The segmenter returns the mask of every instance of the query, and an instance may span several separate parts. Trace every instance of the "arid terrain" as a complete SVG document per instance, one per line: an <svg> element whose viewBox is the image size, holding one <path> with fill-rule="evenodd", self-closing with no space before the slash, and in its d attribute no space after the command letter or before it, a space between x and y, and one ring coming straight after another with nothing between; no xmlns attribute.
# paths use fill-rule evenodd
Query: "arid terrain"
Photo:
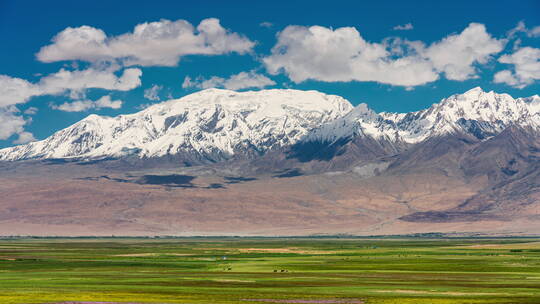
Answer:
<svg viewBox="0 0 540 304"><path fill-rule="evenodd" d="M536 202L519 208L507 201L502 205L481 212L464 204L482 196L489 182L487 177L481 176L467 180L462 176L452 176L436 170L405 172L390 170L369 177L357 167L352 170L337 171L314 174L263 174L231 178L219 170L202 172L195 176L196 168L180 168L176 170L143 170L123 172L102 169L97 165L61 164L42 162L24 162L10 165L0 174L0 229L4 235L260 235L315 235L342 234L365 235L421 233L435 232L497 235L504 234L529 234L540 229L540 193L535 191L529 198Z"/></svg>

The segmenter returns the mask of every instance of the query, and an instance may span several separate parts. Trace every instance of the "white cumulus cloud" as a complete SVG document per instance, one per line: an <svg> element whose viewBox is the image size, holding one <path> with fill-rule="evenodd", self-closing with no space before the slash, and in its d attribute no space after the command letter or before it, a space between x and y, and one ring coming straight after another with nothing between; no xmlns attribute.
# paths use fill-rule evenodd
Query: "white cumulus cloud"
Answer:
<svg viewBox="0 0 540 304"><path fill-rule="evenodd" d="M424 56L432 62L436 70L444 73L447 79L460 81L476 77L476 70L473 64L485 64L496 54L503 50L505 42L494 38L487 32L484 24L475 23L471 23L465 30L458 34L451 35L438 42L432 44L422 52Z"/></svg>
<svg viewBox="0 0 540 304"><path fill-rule="evenodd" d="M33 96L42 94L38 86L27 81L23 79L11 77L6 75L0 75L0 107L3 107L20 103L25 103Z"/></svg>
<svg viewBox="0 0 540 304"><path fill-rule="evenodd" d="M38 110L38 108L34 107L31 107L27 108L24 112L24 114L30 115L34 115L37 114Z"/></svg>
<svg viewBox="0 0 540 304"><path fill-rule="evenodd" d="M529 47L522 47L512 54L503 55L497 60L502 63L513 65L513 69L509 69L497 72L494 76L494 82L499 83L503 83L518 88L523 88L531 84L540 79L540 49Z"/></svg>
<svg viewBox="0 0 540 304"><path fill-rule="evenodd" d="M262 59L270 75L284 72L293 81L298 83L311 79L329 82L370 81L405 86L414 86L434 81L439 78L429 62L418 56L413 55L400 57L395 59L385 45L368 42L362 38L359 32L353 27L342 27L335 30L319 26L306 27L302 26L288 26L278 36L278 43L272 48L270 56Z"/></svg>
<svg viewBox="0 0 540 304"><path fill-rule="evenodd" d="M185 88L190 88L192 87L201 89L214 88L223 88L231 90L240 90L250 88L262 88L276 84L274 81L267 77L254 71L243 72L233 75L228 78L225 78L214 76L208 79L201 78L191 79L188 75L184 80L182 87Z"/></svg>
<svg viewBox="0 0 540 304"><path fill-rule="evenodd" d="M31 97L45 95L57 95L70 91L72 96L76 96L88 89L95 88L110 90L127 91L135 88L141 85L141 81L142 71L137 68L129 68L124 70L121 76L117 76L113 71L90 68L85 70L76 70L72 71L63 69L55 73L42 77L38 82L34 83L29 82L23 79L11 77L6 75L0 75L0 107L23 103L27 102Z"/></svg>
<svg viewBox="0 0 540 304"><path fill-rule="evenodd" d="M120 109L122 106L123 102L120 100L112 100L110 96L106 95L107 96L104 96L95 101L95 107L99 109L102 108Z"/></svg>
<svg viewBox="0 0 540 304"><path fill-rule="evenodd" d="M19 111L13 106L6 107L0 107L0 140L5 140L13 135L17 134L21 134L24 132L24 128L27 122L22 116L18 115Z"/></svg>
<svg viewBox="0 0 540 304"><path fill-rule="evenodd" d="M52 44L43 47L37 54L38 61L49 62L72 60L80 60L90 62L117 61L127 65L158 66L176 66L182 56L191 55L216 55L234 52L243 54L252 50L254 43L240 34L231 32L221 26L219 20L214 18L203 19L196 28L190 23L184 20L171 21L165 19L155 22L149 22L136 25L132 32L127 33L116 36L108 36L103 30L89 26L83 26L75 28L69 27L56 35L52 40Z"/></svg>
<svg viewBox="0 0 540 304"><path fill-rule="evenodd" d="M112 100L110 96L107 95L102 97L95 101L89 100L88 99L84 100L79 100L71 102L67 102L59 105L51 105L52 108L58 110L68 112L80 112L87 111L91 109L99 109L106 108L117 109L121 108L123 102L120 100Z"/></svg>
<svg viewBox="0 0 540 304"><path fill-rule="evenodd" d="M116 76L112 71L104 71L91 68L84 70L79 70L71 71L63 69L56 73L43 77L38 84L45 94L58 94L66 91L67 90L83 90L93 88L99 88L109 90L127 91L140 86L141 82L140 78L142 74L141 69L133 68L125 69L120 77Z"/></svg>
<svg viewBox="0 0 540 304"><path fill-rule="evenodd" d="M508 30L507 37L511 39L516 37L518 33L524 33L526 36L534 38L535 37L540 37L540 26L536 26L532 28L528 28L525 24L524 21L519 21L516 26L509 31Z"/></svg>
<svg viewBox="0 0 540 304"><path fill-rule="evenodd" d="M25 131L18 134L18 138L12 142L15 144L25 144L31 142L36 141L36 140L32 133Z"/></svg>
<svg viewBox="0 0 540 304"><path fill-rule="evenodd" d="M393 27L393 30L412 30L414 28L412 24L413 23L406 23L408 24L398 25Z"/></svg>
<svg viewBox="0 0 540 304"><path fill-rule="evenodd" d="M475 64L484 64L504 48L504 41L495 39L487 33L484 24L472 23L459 34L450 35L443 39L426 46L423 42L398 39L386 39L381 43L372 43L365 40L354 27L345 27L334 29L318 26L289 26L278 34L278 43L271 49L271 54L263 59L263 63L270 74L285 73L292 81L299 83L310 79L329 82L369 81L408 87L420 85L435 81L442 72L446 78L454 80L463 80L476 77Z"/></svg>
<svg viewBox="0 0 540 304"><path fill-rule="evenodd" d="M159 101L160 99L159 94L163 87L159 85L153 85L152 87L145 90L144 91L144 97L149 100L155 101Z"/></svg>
<svg viewBox="0 0 540 304"><path fill-rule="evenodd" d="M540 37L540 26L537 26L529 30L528 35L531 37Z"/></svg>

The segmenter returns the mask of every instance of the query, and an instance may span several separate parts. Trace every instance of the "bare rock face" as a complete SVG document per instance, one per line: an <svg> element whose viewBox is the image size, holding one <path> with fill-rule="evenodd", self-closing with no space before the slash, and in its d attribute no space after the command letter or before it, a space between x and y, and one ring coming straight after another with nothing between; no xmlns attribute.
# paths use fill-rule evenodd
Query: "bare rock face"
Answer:
<svg viewBox="0 0 540 304"><path fill-rule="evenodd" d="M467 218L497 218L510 221L520 217L538 217L537 213L529 214L530 206L538 206L540 195L540 138L531 128L522 128L511 126L499 134L487 140L475 143L462 151L457 157L464 176L468 181L484 177L487 182L487 186L479 191L476 195L470 197L457 207L441 212L431 212L406 215L403 219L411 221L430 221L434 220L457 221Z"/></svg>
<svg viewBox="0 0 540 304"><path fill-rule="evenodd" d="M375 113L364 104L354 107L343 98L313 91L275 90L242 93L212 89L152 106L138 113L111 118L93 115L41 141L0 150L0 230L3 234L84 235L297 235L346 233L367 235L435 232L524 234L537 232L540 225L540 99L536 97L515 99L510 96L475 89L451 96L425 110L409 113Z"/></svg>

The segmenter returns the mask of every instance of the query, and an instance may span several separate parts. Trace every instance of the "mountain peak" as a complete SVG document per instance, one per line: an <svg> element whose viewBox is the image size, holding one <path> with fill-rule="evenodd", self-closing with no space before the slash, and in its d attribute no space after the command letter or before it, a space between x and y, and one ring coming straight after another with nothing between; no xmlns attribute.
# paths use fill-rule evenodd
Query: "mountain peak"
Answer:
<svg viewBox="0 0 540 304"><path fill-rule="evenodd" d="M103 117L99 115L95 114L91 114L81 120L83 121L94 122L103 119Z"/></svg>
<svg viewBox="0 0 540 304"><path fill-rule="evenodd" d="M501 94L497 93L492 90L488 92L483 90L481 87L475 87L461 94L455 94L445 100L457 99L461 102L473 102L471 103L480 102L492 102L496 100L496 99L500 99L513 100L511 96L507 94Z"/></svg>
<svg viewBox="0 0 540 304"><path fill-rule="evenodd" d="M467 95L477 95L481 93L485 93L485 91L479 86L475 87L471 89L470 89L464 93L462 94Z"/></svg>
<svg viewBox="0 0 540 304"><path fill-rule="evenodd" d="M140 157L160 157L168 155L188 155L189 160L200 161L219 161L227 159L236 154L262 153L268 150L293 144L317 126L344 116L353 108L349 102L341 97L314 91L284 90L268 90L239 92L217 89L208 89L176 99L153 105L137 113L112 117L102 117L94 114L67 128L57 132L45 140L0 150L0 160L13 160L37 158L89 158L120 157L135 154Z"/></svg>
<svg viewBox="0 0 540 304"><path fill-rule="evenodd" d="M526 103L531 104L540 104L540 96L536 94L528 97L520 98L517 99L521 100Z"/></svg>
<svg viewBox="0 0 540 304"><path fill-rule="evenodd" d="M15 160L35 158L87 158L120 157L135 154L140 157L162 157L168 155L180 155L194 161L221 161L238 154L242 155L261 154L271 149L286 147L302 141L338 142L342 139L364 136L378 140L414 144L435 136L456 132L467 132L481 139L497 134L511 125L525 125L540 129L540 96L514 99L509 94L498 94L492 91L486 93L479 86L461 94L455 94L424 110L408 113L376 113L365 104L361 104L354 108L345 98L314 91L279 89L240 92L218 89L208 89L176 99L159 103L137 113L113 117L90 115L76 124L57 132L45 140L0 150L0 160Z"/></svg>
<svg viewBox="0 0 540 304"><path fill-rule="evenodd" d="M335 142L342 138L349 138L359 134L378 139L394 140L412 144L420 142L432 137L459 131L469 133L481 139L497 134L509 126L516 124L531 126L540 126L540 116L536 115L540 110L540 98L538 104L533 97L522 100L513 98L507 94L498 94L493 91L485 92L479 86L460 94L456 94L444 99L425 110L403 114L382 112L378 114L372 111L364 104L359 105L342 119L336 121L313 132L309 140L318 140L328 142Z"/></svg>
<svg viewBox="0 0 540 304"><path fill-rule="evenodd" d="M226 90L228 89L212 88L208 88L200 91L196 92L195 93L186 95L186 96L195 95L220 95L233 94L237 93L236 91Z"/></svg>

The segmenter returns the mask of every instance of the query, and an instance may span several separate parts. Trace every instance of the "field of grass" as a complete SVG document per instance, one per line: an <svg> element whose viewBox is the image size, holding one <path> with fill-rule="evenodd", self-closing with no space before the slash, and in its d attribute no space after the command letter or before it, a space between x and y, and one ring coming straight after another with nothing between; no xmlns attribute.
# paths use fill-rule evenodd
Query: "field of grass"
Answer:
<svg viewBox="0 0 540 304"><path fill-rule="evenodd" d="M245 239L241 238L203 239L112 239L0 239L0 303L56 303L68 301L90 301L156 303L254 303L339 304L356 303L540 303L540 239L433 239L413 238L383 239Z"/></svg>

